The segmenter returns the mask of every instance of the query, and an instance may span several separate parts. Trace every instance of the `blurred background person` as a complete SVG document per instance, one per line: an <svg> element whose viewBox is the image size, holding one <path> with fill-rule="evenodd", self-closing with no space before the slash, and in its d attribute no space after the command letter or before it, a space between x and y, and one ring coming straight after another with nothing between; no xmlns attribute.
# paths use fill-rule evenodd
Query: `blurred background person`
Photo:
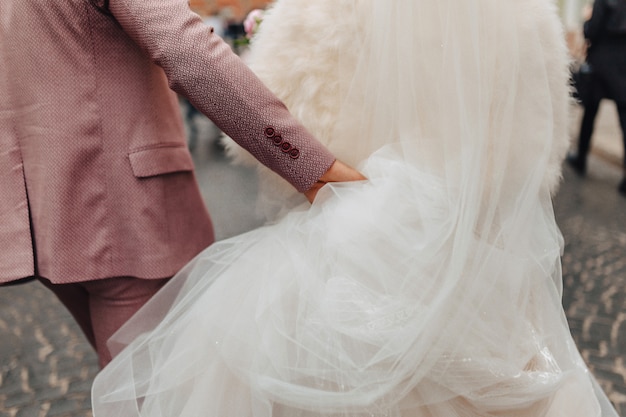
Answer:
<svg viewBox="0 0 626 417"><path fill-rule="evenodd" d="M624 147L623 165L624 175L618 187L620 194L626 196L626 0L596 0L593 4L591 14L584 24L584 35L588 43L586 62L590 70L584 94L580 97L581 103L584 107L584 112L581 123L576 153L568 155L567 162L579 175L585 175L587 158L590 148L596 116L602 99L609 99L615 101L622 132Z"/></svg>

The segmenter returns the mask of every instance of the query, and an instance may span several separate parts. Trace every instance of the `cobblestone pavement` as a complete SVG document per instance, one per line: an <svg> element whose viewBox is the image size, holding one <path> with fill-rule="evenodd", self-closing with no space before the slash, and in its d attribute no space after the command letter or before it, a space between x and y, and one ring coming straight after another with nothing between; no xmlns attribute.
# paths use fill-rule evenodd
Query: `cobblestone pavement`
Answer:
<svg viewBox="0 0 626 417"><path fill-rule="evenodd" d="M617 185L621 177L621 170L592 157L586 178L579 178L568 167L564 168L565 180L555 200L555 214L565 239L565 246L563 258L563 304L573 336L586 362L622 416L626 416L626 199L617 193Z"/></svg>
<svg viewBox="0 0 626 417"><path fill-rule="evenodd" d="M588 178L580 179L565 167L565 180L555 200L555 213L565 238L565 248L563 260L564 290L563 304L575 339L587 363L622 415L626 417L626 199L617 194L616 187L620 177L619 169L594 156L590 161ZM0 417L90 417L90 385L98 370L96 357L69 315L47 289L37 283L0 288ZM216 224L218 237L226 237L254 226L254 219L242 223L243 218L252 218L250 202L254 199L255 179L251 173L230 167L208 140L198 143L195 156L200 182Z"/></svg>

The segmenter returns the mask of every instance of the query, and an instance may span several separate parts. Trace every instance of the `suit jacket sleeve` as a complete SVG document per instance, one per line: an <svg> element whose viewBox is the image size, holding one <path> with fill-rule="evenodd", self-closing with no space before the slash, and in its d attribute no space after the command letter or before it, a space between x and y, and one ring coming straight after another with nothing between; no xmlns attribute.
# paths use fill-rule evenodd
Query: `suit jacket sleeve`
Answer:
<svg viewBox="0 0 626 417"><path fill-rule="evenodd" d="M202 22L201 18L190 10L186 0L107 0L108 11L115 18L125 31L151 58L154 62L163 68L173 90L187 97L194 106L205 114L225 133L250 152L255 158L290 182L300 192L307 190L326 172L335 159L333 155L298 122L294 119L282 102L272 94L221 38ZM289 62L276 62L276 65L289 65Z"/></svg>

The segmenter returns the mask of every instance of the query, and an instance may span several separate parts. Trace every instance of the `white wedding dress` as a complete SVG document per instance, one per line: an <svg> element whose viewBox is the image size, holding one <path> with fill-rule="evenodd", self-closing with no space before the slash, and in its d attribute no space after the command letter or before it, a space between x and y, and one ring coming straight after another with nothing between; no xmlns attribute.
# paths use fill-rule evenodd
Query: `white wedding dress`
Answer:
<svg viewBox="0 0 626 417"><path fill-rule="evenodd" d="M366 417L618 417L583 362L570 335L561 304L560 236L550 200L559 180L561 160L567 147L568 59L554 5L546 0L278 0L267 14L251 50L251 66L287 105L339 158L359 167L368 181L325 185L312 207L268 171L261 168L261 208L271 219L266 226L212 245L187 266L111 340L111 346L120 353L93 382L94 417L130 416L163 417Z"/></svg>

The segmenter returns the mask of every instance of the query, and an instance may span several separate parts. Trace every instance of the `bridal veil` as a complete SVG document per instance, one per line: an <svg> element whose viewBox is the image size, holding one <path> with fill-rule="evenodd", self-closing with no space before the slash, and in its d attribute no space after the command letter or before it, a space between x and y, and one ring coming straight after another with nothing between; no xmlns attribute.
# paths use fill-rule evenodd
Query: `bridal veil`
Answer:
<svg viewBox="0 0 626 417"><path fill-rule="evenodd" d="M368 178L367 182L327 185L311 207L261 168L261 206L271 220L266 226L212 245L187 266L113 338L112 346L124 349L95 379L93 397L95 417L115 416L394 417L616 417L616 413L591 376L575 347L561 305L561 236L553 215L551 196L559 183L561 162L567 147L568 58L554 3L544 0L278 0L268 11L251 49L250 64L260 77L337 157L360 168Z"/></svg>

